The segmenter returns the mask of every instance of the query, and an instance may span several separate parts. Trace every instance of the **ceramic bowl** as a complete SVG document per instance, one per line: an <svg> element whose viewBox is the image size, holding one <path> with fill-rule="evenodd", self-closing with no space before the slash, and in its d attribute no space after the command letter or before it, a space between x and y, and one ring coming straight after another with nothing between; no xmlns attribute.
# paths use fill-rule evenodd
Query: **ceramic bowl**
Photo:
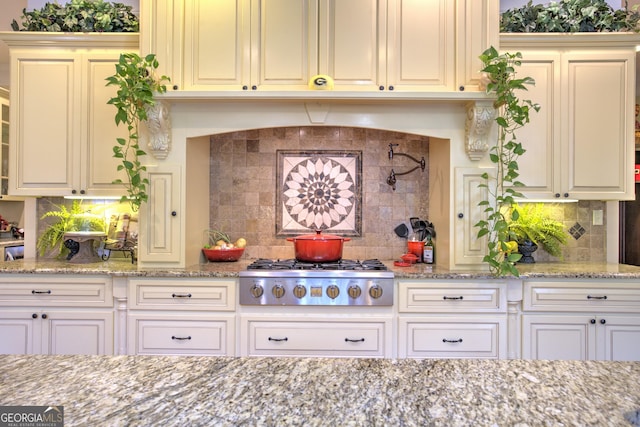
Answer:
<svg viewBox="0 0 640 427"><path fill-rule="evenodd" d="M203 248L202 251L208 261L213 262L230 262L237 261L242 256L244 252L244 248L222 249L209 249Z"/></svg>

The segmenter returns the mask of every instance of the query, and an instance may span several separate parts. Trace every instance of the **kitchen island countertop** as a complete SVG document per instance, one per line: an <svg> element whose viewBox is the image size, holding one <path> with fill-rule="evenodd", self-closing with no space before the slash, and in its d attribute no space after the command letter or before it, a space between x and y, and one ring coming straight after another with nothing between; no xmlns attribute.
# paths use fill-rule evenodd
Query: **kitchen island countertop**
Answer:
<svg viewBox="0 0 640 427"><path fill-rule="evenodd" d="M243 259L237 262L220 262L201 264L183 268L140 268L126 259L113 258L109 260L83 264L76 264L61 260L40 260L28 259L9 262L0 262L0 274L82 274L139 277L209 277L213 278L238 277L238 273L246 268L253 260ZM622 264L572 263L557 262L559 263L538 263L519 266L521 278L606 279L640 279L640 267ZM487 271L453 271L420 263L409 267L395 267L392 260L383 261L394 273L397 279L443 279L447 280L486 279L495 278Z"/></svg>
<svg viewBox="0 0 640 427"><path fill-rule="evenodd" d="M0 405L63 405L65 426L107 425L152 426L235 426L239 425L286 426L371 426L375 425L412 426L551 426L631 426L626 417L636 416L640 405L640 364L628 362L495 360L421 360L193 357L128 356L0 356Z"/></svg>

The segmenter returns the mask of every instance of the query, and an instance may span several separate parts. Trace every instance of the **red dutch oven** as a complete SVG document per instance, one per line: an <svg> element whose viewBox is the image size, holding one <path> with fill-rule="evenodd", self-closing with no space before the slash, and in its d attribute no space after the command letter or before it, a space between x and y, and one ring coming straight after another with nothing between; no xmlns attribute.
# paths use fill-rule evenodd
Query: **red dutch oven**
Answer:
<svg viewBox="0 0 640 427"><path fill-rule="evenodd" d="M316 230L316 235L311 234L288 238L286 240L294 243L295 257L298 261L319 263L324 262L334 262L342 259L343 243L352 239L333 235L322 235L320 230Z"/></svg>

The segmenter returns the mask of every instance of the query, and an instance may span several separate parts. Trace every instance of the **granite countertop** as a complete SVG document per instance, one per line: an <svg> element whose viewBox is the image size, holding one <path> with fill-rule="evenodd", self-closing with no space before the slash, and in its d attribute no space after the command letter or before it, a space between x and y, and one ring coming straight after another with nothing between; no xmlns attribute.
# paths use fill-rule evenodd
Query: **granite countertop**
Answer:
<svg viewBox="0 0 640 427"><path fill-rule="evenodd" d="M152 356L0 356L0 405L63 405L65 426L107 425L152 426L234 426L241 425L370 426L377 425L410 426L578 426L631 426L627 419L640 408L640 364L629 362L434 359L428 360L188 357Z"/></svg>

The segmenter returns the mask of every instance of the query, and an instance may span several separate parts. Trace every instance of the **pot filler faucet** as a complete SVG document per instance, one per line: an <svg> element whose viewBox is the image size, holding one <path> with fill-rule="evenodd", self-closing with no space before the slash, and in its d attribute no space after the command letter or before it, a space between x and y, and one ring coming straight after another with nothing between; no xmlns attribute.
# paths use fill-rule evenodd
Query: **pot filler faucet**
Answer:
<svg viewBox="0 0 640 427"><path fill-rule="evenodd" d="M419 160L412 156L408 154L404 153L398 153L394 152L394 147L400 145L391 143L390 142L388 155L390 160L393 160L393 156L403 156L408 158L419 164L406 172L400 172L396 173L392 167L389 177L388 175L386 182L392 187L394 191L396 188L397 176L406 175L420 168L423 172L425 170L426 164L424 157Z"/></svg>

